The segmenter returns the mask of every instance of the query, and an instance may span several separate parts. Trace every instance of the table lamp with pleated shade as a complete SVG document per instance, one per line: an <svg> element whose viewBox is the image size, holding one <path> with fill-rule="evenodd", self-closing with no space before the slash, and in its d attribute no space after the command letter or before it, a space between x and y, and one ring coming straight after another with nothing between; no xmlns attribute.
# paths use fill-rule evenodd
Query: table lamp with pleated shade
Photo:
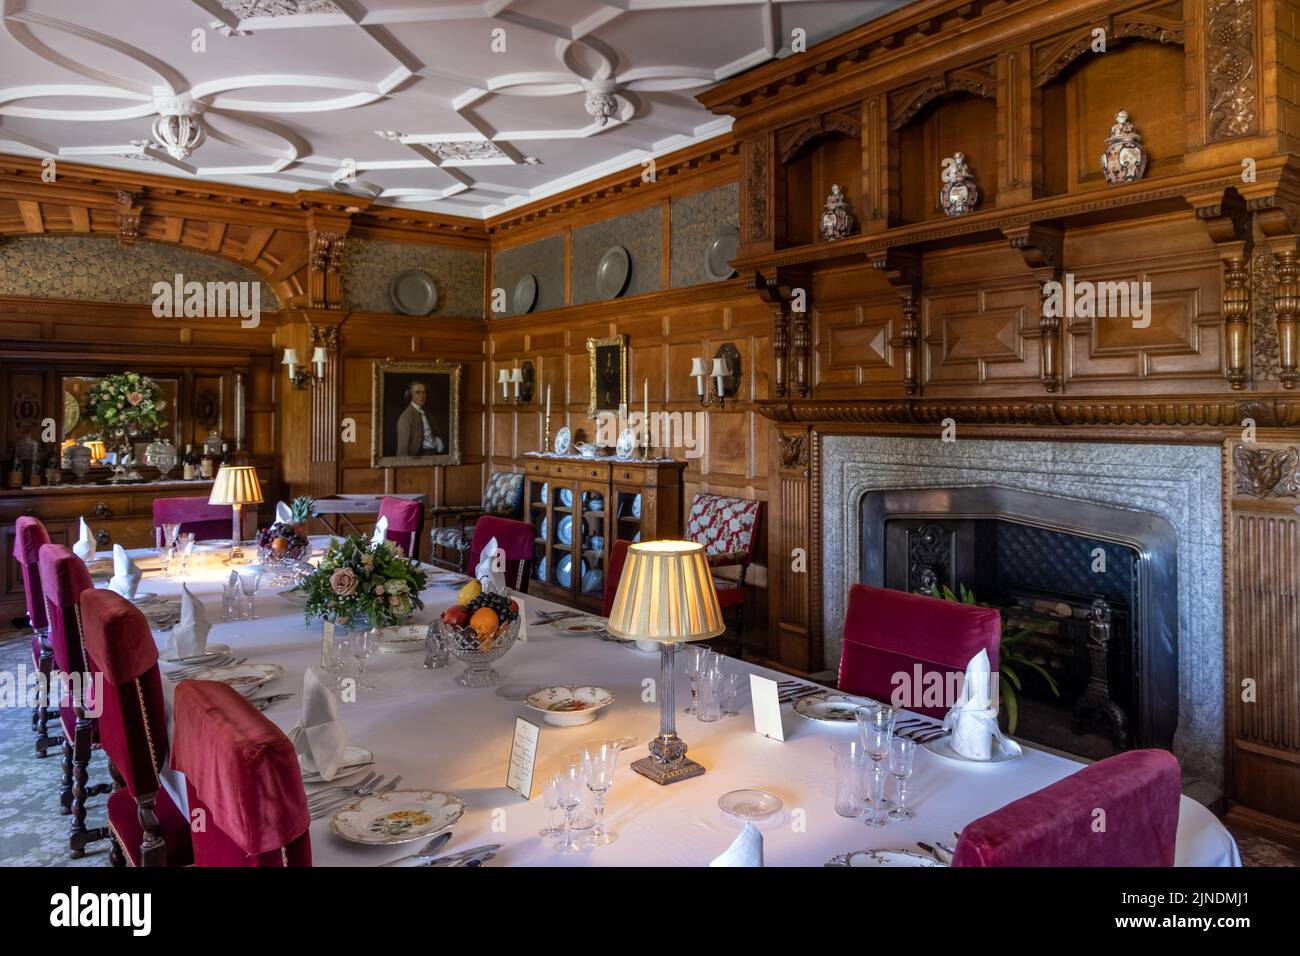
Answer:
<svg viewBox="0 0 1300 956"><path fill-rule="evenodd" d="M723 634L725 627L703 545L687 541L654 541L630 545L610 614L608 631L617 638L660 643L661 659L660 699L661 726L659 735L649 743L650 756L634 761L631 768L654 781L665 785L702 774L705 768L686 757L687 747L675 732L674 657L677 643L704 640Z"/></svg>
<svg viewBox="0 0 1300 956"><path fill-rule="evenodd" d="M241 563L244 559L240 547L242 531L241 510L243 505L261 503L263 498L255 467L243 465L222 465L216 476L208 504L219 505L230 505L232 509L232 540L228 564Z"/></svg>

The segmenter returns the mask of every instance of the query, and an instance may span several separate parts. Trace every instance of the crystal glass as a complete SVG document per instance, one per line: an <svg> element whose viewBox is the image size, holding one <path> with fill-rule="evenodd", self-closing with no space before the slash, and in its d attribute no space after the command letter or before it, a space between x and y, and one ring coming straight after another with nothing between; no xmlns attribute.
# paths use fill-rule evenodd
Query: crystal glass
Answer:
<svg viewBox="0 0 1300 956"><path fill-rule="evenodd" d="M738 700L741 684L742 675L736 671L728 671L722 675L719 693L723 717L738 716Z"/></svg>
<svg viewBox="0 0 1300 956"><path fill-rule="evenodd" d="M429 624L426 634L426 653L424 664L425 669L437 669L449 666L450 657L448 647L437 624Z"/></svg>
<svg viewBox="0 0 1300 956"><path fill-rule="evenodd" d="M699 676L708 659L707 655L712 653L709 648L697 643L689 643L684 646L685 673L690 682L691 694L691 703L683 712L687 714L692 714L696 712L698 693L698 683Z"/></svg>
<svg viewBox="0 0 1300 956"><path fill-rule="evenodd" d="M254 599L260 585L261 573L240 574L238 581L240 589L244 598L244 616L249 619L254 619L256 615Z"/></svg>
<svg viewBox="0 0 1300 956"><path fill-rule="evenodd" d="M334 634L334 641L333 654L330 661L330 672L334 678L337 693L342 695L344 684L352 657L351 650L352 635L347 631L336 628Z"/></svg>
<svg viewBox="0 0 1300 956"><path fill-rule="evenodd" d="M224 621L238 620L240 615L240 607L238 590L236 586L228 582L222 584L222 593L223 601L222 605Z"/></svg>
<svg viewBox="0 0 1300 956"><path fill-rule="evenodd" d="M703 722L715 722L721 719L722 715L720 692L722 672L710 663L701 671L697 681L698 695L696 702L696 718Z"/></svg>
<svg viewBox="0 0 1300 956"><path fill-rule="evenodd" d="M889 820L880 813L883 797L885 768L883 762L890 754L894 723L897 711L891 707L872 702L855 710L861 744L872 762L871 800L872 812L866 822L867 827L878 828L886 826Z"/></svg>
<svg viewBox="0 0 1300 956"><path fill-rule="evenodd" d="M581 804L585 785L585 776L581 764L569 764L553 775L553 785L556 791L558 805L564 812L560 838L554 845L555 850L562 853L577 852L580 848L572 833L572 819L574 810Z"/></svg>
<svg viewBox="0 0 1300 956"><path fill-rule="evenodd" d="M544 780L542 790L543 801L548 812L546 826L539 831L539 836L544 837L558 835L561 831L561 826L555 822L556 812L561 809L557 784L557 775L552 774Z"/></svg>
<svg viewBox="0 0 1300 956"><path fill-rule="evenodd" d="M176 543L180 556L180 575L183 577L187 575L193 547L195 541L195 537L194 533L185 532L177 535Z"/></svg>
<svg viewBox="0 0 1300 956"><path fill-rule="evenodd" d="M352 645L352 651L356 664L357 669L358 687L365 690L375 690L374 685L366 680L366 666L376 647L378 636L378 628L369 628L358 632L353 636Z"/></svg>
<svg viewBox="0 0 1300 956"><path fill-rule="evenodd" d="M167 546L160 550L160 567L161 577L165 579L170 576L172 562L175 555L175 550L174 546Z"/></svg>
<svg viewBox="0 0 1300 956"><path fill-rule="evenodd" d="M165 547L171 548L175 548L177 543L177 538L180 531L181 524L177 522L173 523L164 523L161 525L163 533L163 543Z"/></svg>
<svg viewBox="0 0 1300 956"><path fill-rule="evenodd" d="M861 816L865 809L865 796L871 759L859 740L851 740L831 745L835 774L835 812L843 817L855 818Z"/></svg>
<svg viewBox="0 0 1300 956"><path fill-rule="evenodd" d="M887 815L892 819L902 821L913 819L915 815L914 811L906 807L906 789L908 780L912 773L916 745L914 740L899 737L895 737L892 742L890 756L890 772L895 777L896 795L895 805Z"/></svg>
<svg viewBox="0 0 1300 956"><path fill-rule="evenodd" d="M606 794L612 786L621 747L618 741L606 739L584 745L581 750L583 767L587 788L593 793L595 800L593 828L583 839L585 845L606 845L616 840L616 835L608 831L605 824L605 806Z"/></svg>

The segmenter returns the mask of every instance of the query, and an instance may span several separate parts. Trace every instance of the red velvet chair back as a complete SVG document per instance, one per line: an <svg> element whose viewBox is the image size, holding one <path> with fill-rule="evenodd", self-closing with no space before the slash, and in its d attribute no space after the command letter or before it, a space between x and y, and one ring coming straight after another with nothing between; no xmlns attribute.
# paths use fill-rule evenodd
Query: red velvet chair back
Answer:
<svg viewBox="0 0 1300 956"><path fill-rule="evenodd" d="M40 548L38 557L41 585L45 598L50 629L49 641L54 654L55 666L66 673L83 673L87 669L84 662L80 623L78 619L79 599L82 592L94 588L86 564L64 545L46 544Z"/></svg>
<svg viewBox="0 0 1300 956"><path fill-rule="evenodd" d="M209 505L207 497L181 497L177 498L158 498L153 501L152 509L156 546L162 547L162 525L170 523L180 523L182 532L195 533L195 541L222 540L230 538L232 524L231 505Z"/></svg>
<svg viewBox="0 0 1300 956"><path fill-rule="evenodd" d="M51 543L45 527L37 518L25 515L17 518L15 526L13 556L18 565L23 584L29 621L34 630L43 630L49 625L39 570L39 552L42 546Z"/></svg>
<svg viewBox="0 0 1300 956"><path fill-rule="evenodd" d="M381 501L377 517L388 519L387 540L395 542L400 545L408 557L418 557L418 547L424 519L423 506L419 501L385 496Z"/></svg>
<svg viewBox="0 0 1300 956"><path fill-rule="evenodd" d="M171 766L185 775L191 820L198 811L205 826L193 828L194 862L200 866L280 867L310 865L309 814L296 752L289 738L234 689L220 682L189 680L178 683L173 702L174 735Z"/></svg>
<svg viewBox="0 0 1300 956"><path fill-rule="evenodd" d="M102 710L99 720L100 741L133 797L158 791L158 772L164 767L168 749L166 714L156 646L148 621L136 606L112 590L91 588L80 595L81 620L84 628L83 639L91 672L102 673Z"/></svg>
<svg viewBox="0 0 1300 956"><path fill-rule="evenodd" d="M1167 751L1150 749L1130 751L1096 762L1059 781L970 823L964 828L956 845L952 866L973 867L1008 866L1171 867L1174 863L1180 800L1180 770L1176 758ZM1099 826L1099 811L1104 811L1104 828Z"/></svg>
<svg viewBox="0 0 1300 956"><path fill-rule="evenodd" d="M926 686L948 688L954 685L947 675L964 672L968 663L981 649L987 651L992 672L998 670L1001 633L1000 613L993 609L864 585L850 587L838 681L840 691L892 703L896 688L911 689L913 697L900 701L907 709L933 717L943 717L953 702L945 692L935 706L925 705L921 696ZM900 684L894 676L906 675L906 682ZM925 675L939 673L939 683Z"/></svg>
<svg viewBox="0 0 1300 956"><path fill-rule="evenodd" d="M534 540L537 532L532 523L486 514L476 522L471 542L468 566L468 572L472 575L480 560L482 550L491 539L495 537L499 548L505 552L505 577L509 587L526 594L528 571L532 561Z"/></svg>
<svg viewBox="0 0 1300 956"><path fill-rule="evenodd" d="M603 608L602 612L603 616L608 617L613 605L628 551L632 542L621 539L614 541L610 554L608 571L604 581Z"/></svg>

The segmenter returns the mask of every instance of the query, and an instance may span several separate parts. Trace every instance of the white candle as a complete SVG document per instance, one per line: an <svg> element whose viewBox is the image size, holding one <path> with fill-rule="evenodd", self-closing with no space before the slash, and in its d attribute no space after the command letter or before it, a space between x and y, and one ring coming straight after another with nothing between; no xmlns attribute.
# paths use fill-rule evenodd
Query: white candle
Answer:
<svg viewBox="0 0 1300 956"><path fill-rule="evenodd" d="M551 388L549 384L547 385L546 400L546 417L549 418L551 411Z"/></svg>
<svg viewBox="0 0 1300 956"><path fill-rule="evenodd" d="M648 406L649 400L648 379L646 379L644 385L644 413L647 424L649 420L649 410Z"/></svg>

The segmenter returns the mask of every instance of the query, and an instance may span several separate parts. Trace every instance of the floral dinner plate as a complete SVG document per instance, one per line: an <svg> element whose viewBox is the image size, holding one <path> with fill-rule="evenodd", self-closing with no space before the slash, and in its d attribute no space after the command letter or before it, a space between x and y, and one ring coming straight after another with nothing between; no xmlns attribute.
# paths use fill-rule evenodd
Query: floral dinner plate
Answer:
<svg viewBox="0 0 1300 956"><path fill-rule="evenodd" d="M828 691L811 695L796 700L793 707L795 712L808 719L835 722L852 722L856 720L855 711L867 703L866 699Z"/></svg>
<svg viewBox="0 0 1300 956"><path fill-rule="evenodd" d="M399 653L420 650L425 647L428 633L428 625L399 625L380 628L375 637L375 645L380 651Z"/></svg>
<svg viewBox="0 0 1300 956"><path fill-rule="evenodd" d="M273 664L244 664L236 666L209 668L191 675L191 679L219 681L233 687L241 693L245 694L283 675L283 667Z"/></svg>
<svg viewBox="0 0 1300 956"><path fill-rule="evenodd" d="M435 790L401 789L365 797L338 810L331 819L331 831L348 841L368 845L398 845L425 838L456 823L465 811L465 803L459 796Z"/></svg>
<svg viewBox="0 0 1300 956"><path fill-rule="evenodd" d="M835 856L824 865L828 867L939 867L944 866L934 858L907 850L861 850Z"/></svg>
<svg viewBox="0 0 1300 956"><path fill-rule="evenodd" d="M614 694L605 688L591 686L554 686L537 690L524 698L525 705L541 713L546 722L556 726L575 726L588 723L595 719L598 711L614 702Z"/></svg>

